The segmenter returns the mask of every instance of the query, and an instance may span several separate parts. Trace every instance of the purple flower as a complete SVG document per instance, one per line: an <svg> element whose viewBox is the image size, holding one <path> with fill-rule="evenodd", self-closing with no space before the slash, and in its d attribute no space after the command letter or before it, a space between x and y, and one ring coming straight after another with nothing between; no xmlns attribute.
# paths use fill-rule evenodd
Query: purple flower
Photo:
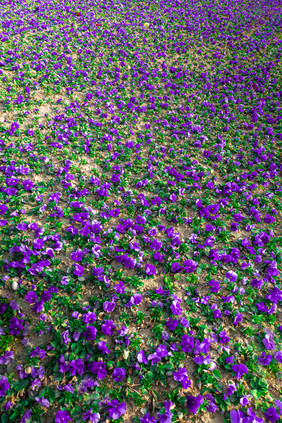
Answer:
<svg viewBox="0 0 282 423"><path fill-rule="evenodd" d="M140 423L157 423L157 421L152 415L151 417L149 413L146 413L143 418L140 418Z"/></svg>
<svg viewBox="0 0 282 423"><path fill-rule="evenodd" d="M183 389L186 389L191 386L191 381L188 379L187 372L186 368L180 366L177 372L173 372L173 376L175 381L179 381Z"/></svg>
<svg viewBox="0 0 282 423"><path fill-rule="evenodd" d="M181 319L180 317L180 323L184 328L188 328L190 325L189 321L186 319L184 318L186 317L182 317Z"/></svg>
<svg viewBox="0 0 282 423"><path fill-rule="evenodd" d="M276 287L275 287L270 290L270 294L265 296L265 299L267 299L276 304L279 302L277 301L282 301L282 291L280 290Z"/></svg>
<svg viewBox="0 0 282 423"><path fill-rule="evenodd" d="M99 245L97 244L95 244L92 248L91 250L95 257L95 258L99 258L99 257L102 253Z"/></svg>
<svg viewBox="0 0 282 423"><path fill-rule="evenodd" d="M161 356L156 352L154 353L153 353L148 356L148 360L151 361L151 365L153 365L161 361Z"/></svg>
<svg viewBox="0 0 282 423"><path fill-rule="evenodd" d="M38 391L38 390L41 385L41 380L40 382L39 378L34 378L36 379L33 379L30 386L33 391Z"/></svg>
<svg viewBox="0 0 282 423"><path fill-rule="evenodd" d="M187 274L188 273L193 273L196 269L198 265L198 263L190 259L184 261L184 268Z"/></svg>
<svg viewBox="0 0 282 423"><path fill-rule="evenodd" d="M83 323L87 324L95 322L97 318L95 313L93 312L87 312L83 317L82 319Z"/></svg>
<svg viewBox="0 0 282 423"><path fill-rule="evenodd" d="M258 417L255 413L255 412L252 411L252 407L249 407L247 410L247 415L251 417L251 421L255 423L263 423L264 420L259 418Z"/></svg>
<svg viewBox="0 0 282 423"><path fill-rule="evenodd" d="M275 408L273 407L269 407L265 413L264 412L264 417L272 423L275 423L278 419L279 421L279 416Z"/></svg>
<svg viewBox="0 0 282 423"><path fill-rule="evenodd" d="M175 315L179 315L181 314L183 309L180 306L180 302L182 301L178 298L176 299L174 299L170 307L170 309L174 316Z"/></svg>
<svg viewBox="0 0 282 423"><path fill-rule="evenodd" d="M22 417L22 418L20 422L21 423L27 423L30 418L32 415L31 409L27 409L29 410L26 410Z"/></svg>
<svg viewBox="0 0 282 423"><path fill-rule="evenodd" d="M13 351L6 351L4 354L4 356L0 356L0 365L7 365L13 362L14 360L14 355Z"/></svg>
<svg viewBox="0 0 282 423"><path fill-rule="evenodd" d="M205 150L203 153L203 157L208 158L209 158L212 153L208 150Z"/></svg>
<svg viewBox="0 0 282 423"><path fill-rule="evenodd" d="M71 384L66 384L64 387L64 388L67 392L74 393L74 389Z"/></svg>
<svg viewBox="0 0 282 423"><path fill-rule="evenodd" d="M109 354L110 353L110 349L107 346L107 342L103 341L99 341L97 345L99 350L101 350L103 355L105 354Z"/></svg>
<svg viewBox="0 0 282 423"><path fill-rule="evenodd" d="M122 337L126 335L128 332L128 328L125 326L124 326L120 329L122 330L118 330L118 335Z"/></svg>
<svg viewBox="0 0 282 423"><path fill-rule="evenodd" d="M11 401L9 401L4 405L4 409L7 410L11 408L12 406Z"/></svg>
<svg viewBox="0 0 282 423"><path fill-rule="evenodd" d="M97 362L89 363L88 366L88 371L89 369L92 373L96 374L98 379L102 379L106 377L107 373L105 363L101 361Z"/></svg>
<svg viewBox="0 0 282 423"><path fill-rule="evenodd" d="M117 420L123 414L125 414L126 410L126 406L125 402L119 403L118 400L112 400L112 401L107 403L108 406L110 407L108 411L109 413L110 418L114 419L112 420Z"/></svg>
<svg viewBox="0 0 282 423"><path fill-rule="evenodd" d="M120 175L113 174L111 178L111 182L116 183L120 182Z"/></svg>
<svg viewBox="0 0 282 423"><path fill-rule="evenodd" d="M238 229L238 223L234 222L231 222L231 231L237 231Z"/></svg>
<svg viewBox="0 0 282 423"><path fill-rule="evenodd" d="M264 219L264 222L267 223L274 223L275 221L275 217L272 216L268 214L267 213Z"/></svg>
<svg viewBox="0 0 282 423"><path fill-rule="evenodd" d="M265 336L265 337L262 341L266 349L271 350L275 350L276 346L276 344L273 339L273 335L269 333L268 332Z"/></svg>
<svg viewBox="0 0 282 423"><path fill-rule="evenodd" d="M69 336L69 330L65 330L67 331L62 332L62 339L64 344L69 344L67 343L71 342L71 338Z"/></svg>
<svg viewBox="0 0 282 423"><path fill-rule="evenodd" d="M206 393L205 398L208 402L207 411L214 413L218 408L216 404L215 405L215 400L213 396L211 394L207 394Z"/></svg>
<svg viewBox="0 0 282 423"><path fill-rule="evenodd" d="M233 394L237 389L233 381L232 384L228 385L227 390L227 395L229 396Z"/></svg>
<svg viewBox="0 0 282 423"><path fill-rule="evenodd" d="M234 221L239 222L245 218L240 214L242 213L236 213L232 215L234 216L233 217Z"/></svg>
<svg viewBox="0 0 282 423"><path fill-rule="evenodd" d="M137 359L139 363L142 363L147 364L148 362L148 360L143 350L140 350L137 354Z"/></svg>
<svg viewBox="0 0 282 423"><path fill-rule="evenodd" d="M76 261L74 262L78 262L81 261L83 257L83 253L82 250L78 250L78 251L71 253L71 260Z"/></svg>
<svg viewBox="0 0 282 423"><path fill-rule="evenodd" d="M239 322L242 322L243 318L242 314L238 313L237 313L233 322L233 325L238 325Z"/></svg>
<svg viewBox="0 0 282 423"><path fill-rule="evenodd" d="M106 301L103 303L103 310L108 313L114 310L116 304L115 303L113 299L110 301L112 302Z"/></svg>
<svg viewBox="0 0 282 423"><path fill-rule="evenodd" d="M24 180L23 182L22 180L23 187L25 191L27 191L31 190L34 186L33 182L30 180Z"/></svg>
<svg viewBox="0 0 282 423"><path fill-rule="evenodd" d="M242 406L246 406L249 402L249 399L252 398L252 395L247 395L241 398L240 399L239 401Z"/></svg>
<svg viewBox="0 0 282 423"><path fill-rule="evenodd" d="M12 300L9 305L11 305L9 306L13 309L11 310L19 310L19 306L17 302L13 300ZM24 317L24 314L20 312L17 314L21 317Z"/></svg>
<svg viewBox="0 0 282 423"><path fill-rule="evenodd" d="M100 419L100 415L101 414L92 412L92 406L87 412L83 414L83 420L88 422L90 421L92 423L98 423Z"/></svg>
<svg viewBox="0 0 282 423"><path fill-rule="evenodd" d="M147 275L152 276L156 275L156 270L154 265L150 264L146 264L145 267L145 271Z"/></svg>
<svg viewBox="0 0 282 423"><path fill-rule="evenodd" d="M219 281L217 280L213 280L213 279L208 282L208 283L210 287L210 291L216 293L218 293L221 288L220 289Z"/></svg>
<svg viewBox="0 0 282 423"><path fill-rule="evenodd" d="M170 411L170 409L173 403L170 401L166 402L165 400L163 403L163 404L166 411L162 414L157 413L157 414L159 418L159 422L162 423L171 423L171 418L172 420L173 415Z"/></svg>
<svg viewBox="0 0 282 423"><path fill-rule="evenodd" d="M93 97L93 94L91 93L87 93L86 98L86 99L90 101Z"/></svg>
<svg viewBox="0 0 282 423"><path fill-rule="evenodd" d="M162 331L162 340L168 341L167 340L169 339L169 335L166 331Z"/></svg>
<svg viewBox="0 0 282 423"><path fill-rule="evenodd" d="M30 353L30 357L32 358L38 356L40 359L41 361L46 355L46 354L44 350L45 349L39 349L41 348L37 347Z"/></svg>
<svg viewBox="0 0 282 423"><path fill-rule="evenodd" d="M114 328L115 330L116 325L114 324L113 320L106 320L101 326L101 330L104 335L112 335Z"/></svg>
<svg viewBox="0 0 282 423"><path fill-rule="evenodd" d="M171 267L171 271L174 273L180 273L183 269L183 267L179 264L181 263L175 262L173 263L172 263Z"/></svg>
<svg viewBox="0 0 282 423"><path fill-rule="evenodd" d="M230 272L227 272L225 276L232 282L236 282L237 278L238 277L236 273L232 271L228 271Z"/></svg>
<svg viewBox="0 0 282 423"><path fill-rule="evenodd" d="M181 347L184 352L190 353L194 347L194 338L192 336L184 335L182 337Z"/></svg>
<svg viewBox="0 0 282 423"><path fill-rule="evenodd" d="M205 230L208 232L215 230L214 229L212 225L210 224L206 224Z"/></svg>
<svg viewBox="0 0 282 423"><path fill-rule="evenodd" d="M167 328L173 331L174 330L175 330L178 325L179 321L178 323L178 320L173 320L173 319L171 316L166 323Z"/></svg>
<svg viewBox="0 0 282 423"><path fill-rule="evenodd" d="M74 267L74 275L79 276L77 277L81 277L83 275L84 271L84 267L77 264L75 264Z"/></svg>
<svg viewBox="0 0 282 423"><path fill-rule="evenodd" d="M137 293L132 296L127 304L125 304L125 307L131 307L131 306L140 304L142 301L142 294L138 293Z"/></svg>
<svg viewBox="0 0 282 423"><path fill-rule="evenodd" d="M248 374L248 368L243 364L236 364L232 366L232 369L235 373L235 378L240 379L244 374Z"/></svg>
<svg viewBox="0 0 282 423"><path fill-rule="evenodd" d="M0 207L0 215L4 215L8 210L8 208L5 204L1 204Z"/></svg>
<svg viewBox="0 0 282 423"><path fill-rule="evenodd" d="M88 376L80 382L77 389L79 394L84 394L87 390L88 387L96 386L94 385L98 383L99 382L94 382L93 378Z"/></svg>
<svg viewBox="0 0 282 423"><path fill-rule="evenodd" d="M66 411L61 411L61 410L57 412L55 418L55 423L67 423L71 421L71 418L68 412Z"/></svg>
<svg viewBox="0 0 282 423"><path fill-rule="evenodd" d="M156 352L156 354L161 357L166 357L168 354L167 347L165 345L161 344L157 347Z"/></svg>
<svg viewBox="0 0 282 423"><path fill-rule="evenodd" d="M95 340L97 332L97 330L94 326L90 325L86 328L86 330L83 334L83 335L87 341L91 340Z"/></svg>
<svg viewBox="0 0 282 423"><path fill-rule="evenodd" d="M72 360L68 363L69 365L69 370L71 374L71 376L76 376L77 373L80 377L81 376L84 374L85 366L84 362L80 358L76 360Z"/></svg>
<svg viewBox="0 0 282 423"><path fill-rule="evenodd" d="M252 279L251 283L252 287L259 289L261 289L263 287L264 283L262 279L259 279L256 278Z"/></svg>
<svg viewBox="0 0 282 423"><path fill-rule="evenodd" d="M211 360L209 355L205 356L207 357L203 356L196 356L194 357L194 361L195 363L200 365L203 364L207 365L211 363Z"/></svg>
<svg viewBox="0 0 282 423"><path fill-rule="evenodd" d="M10 385L8 380L6 376L0 375L0 397L5 396L7 392L9 389Z"/></svg>
<svg viewBox="0 0 282 423"><path fill-rule="evenodd" d="M100 180L96 177L92 176L90 179L90 183L97 185L96 186L100 185Z"/></svg>
<svg viewBox="0 0 282 423"><path fill-rule="evenodd" d="M269 353L267 356L265 352L262 352L261 356L258 357L258 362L263 365L266 366L268 366L272 360L272 357Z"/></svg>
<svg viewBox="0 0 282 423"><path fill-rule="evenodd" d="M244 413L242 411L236 410L231 410L230 413L230 422L233 423L240 423L244 420L242 420L244 417Z"/></svg>
<svg viewBox="0 0 282 423"><path fill-rule="evenodd" d="M7 303L4 303L0 304L0 315L4 313L8 306Z"/></svg>
<svg viewBox="0 0 282 423"><path fill-rule="evenodd" d="M14 335L19 335L20 333L23 329L23 320L21 319L16 318L18 317L14 317L10 319L10 323L9 328L11 334Z"/></svg>
<svg viewBox="0 0 282 423"><path fill-rule="evenodd" d="M209 181L208 181L206 185L206 188L211 189L215 188L214 187L214 186L213 182Z"/></svg>
<svg viewBox="0 0 282 423"><path fill-rule="evenodd" d="M49 408L50 405L49 400L41 397L35 397L35 400L39 403L44 407Z"/></svg>
<svg viewBox="0 0 282 423"><path fill-rule="evenodd" d="M114 286L114 288L116 293L119 294L124 294L125 292L124 282L120 281Z"/></svg>
<svg viewBox="0 0 282 423"><path fill-rule="evenodd" d="M220 310L219 309L215 309L213 312L213 318L217 319L215 318L221 318L222 316L222 314Z"/></svg>
<svg viewBox="0 0 282 423"><path fill-rule="evenodd" d="M282 351L278 351L274 356L274 359L280 363L281 365L282 363ZM282 415L282 412L281 413Z"/></svg>
<svg viewBox="0 0 282 423"><path fill-rule="evenodd" d="M197 412L201 405L204 401L204 398L200 395L199 395L196 397L190 395L186 397L186 405L190 413L197 414Z"/></svg>
<svg viewBox="0 0 282 423"><path fill-rule="evenodd" d="M280 414L282 414L282 401L278 400L275 400L275 406L279 411Z"/></svg>
<svg viewBox="0 0 282 423"><path fill-rule="evenodd" d="M151 250L156 252L160 250L162 247L162 242L156 239L151 243L150 248Z"/></svg>
<svg viewBox="0 0 282 423"><path fill-rule="evenodd" d="M115 382L121 382L124 377L125 377L126 373L126 371L122 368L115 368L113 371L113 378Z"/></svg>
<svg viewBox="0 0 282 423"><path fill-rule="evenodd" d="M234 359L234 356L229 356L231 357L226 357L226 364L230 364L233 363Z"/></svg>
<svg viewBox="0 0 282 423"><path fill-rule="evenodd" d="M173 414L169 411L164 412L166 413L160 414L157 412L157 414L159 418L159 423L171 423L171 418L172 420Z"/></svg>
<svg viewBox="0 0 282 423"><path fill-rule="evenodd" d="M23 223L19 223L16 227L17 229L23 231L27 230L27 226L28 228L27 224Z"/></svg>
<svg viewBox="0 0 282 423"><path fill-rule="evenodd" d="M218 335L220 339L219 340L220 343L229 343L230 341L230 337L227 336L225 331L220 331Z"/></svg>

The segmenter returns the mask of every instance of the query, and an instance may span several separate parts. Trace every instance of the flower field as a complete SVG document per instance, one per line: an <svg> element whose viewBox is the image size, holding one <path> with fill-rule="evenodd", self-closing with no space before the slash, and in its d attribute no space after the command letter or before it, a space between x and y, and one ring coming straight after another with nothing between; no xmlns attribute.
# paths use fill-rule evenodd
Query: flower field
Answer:
<svg viewBox="0 0 282 423"><path fill-rule="evenodd" d="M1 423L77 423L81 422L174 423L258 423L282 421L282 275L282 68L282 1L232 1L186 0L140 1L135 0L83 1L0 0L0 419Z"/></svg>

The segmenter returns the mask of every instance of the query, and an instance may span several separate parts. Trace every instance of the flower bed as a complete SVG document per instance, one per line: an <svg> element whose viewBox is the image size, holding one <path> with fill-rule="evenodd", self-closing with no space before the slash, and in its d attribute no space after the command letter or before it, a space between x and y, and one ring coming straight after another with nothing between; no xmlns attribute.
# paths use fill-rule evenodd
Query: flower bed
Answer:
<svg viewBox="0 0 282 423"><path fill-rule="evenodd" d="M44 3L2 1L0 43L0 227L1 245L0 312L0 404L1 422L119 422L162 423L194 421L243 423L276 422L282 418L281 383L282 370L281 269L282 238L281 233L281 147L282 143L281 72L281 6L277 3L210 3L121 1L117 2Z"/></svg>

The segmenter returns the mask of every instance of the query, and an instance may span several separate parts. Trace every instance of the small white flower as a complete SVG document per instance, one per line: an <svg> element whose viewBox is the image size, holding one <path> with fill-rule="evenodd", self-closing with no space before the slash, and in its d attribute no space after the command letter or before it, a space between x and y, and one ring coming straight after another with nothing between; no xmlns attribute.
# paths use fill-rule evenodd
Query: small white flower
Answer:
<svg viewBox="0 0 282 423"><path fill-rule="evenodd" d="M127 359L129 355L129 351L127 350L126 349L123 353L123 358L126 360Z"/></svg>
<svg viewBox="0 0 282 423"><path fill-rule="evenodd" d="M209 369L212 370L216 369L217 367L216 363L212 361L210 364Z"/></svg>
<svg viewBox="0 0 282 423"><path fill-rule="evenodd" d="M15 292L19 287L19 286L18 282L14 281L12 283L12 288Z"/></svg>

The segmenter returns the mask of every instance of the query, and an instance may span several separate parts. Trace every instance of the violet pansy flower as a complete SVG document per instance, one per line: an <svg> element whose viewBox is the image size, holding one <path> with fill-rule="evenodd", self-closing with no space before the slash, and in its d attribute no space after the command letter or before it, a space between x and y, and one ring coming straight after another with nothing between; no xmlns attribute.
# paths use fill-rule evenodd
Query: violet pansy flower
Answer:
<svg viewBox="0 0 282 423"><path fill-rule="evenodd" d="M199 395L195 397L191 395L187 396L186 397L186 406L189 412L195 414L197 414L198 410L203 402L204 402L204 398L200 395Z"/></svg>

